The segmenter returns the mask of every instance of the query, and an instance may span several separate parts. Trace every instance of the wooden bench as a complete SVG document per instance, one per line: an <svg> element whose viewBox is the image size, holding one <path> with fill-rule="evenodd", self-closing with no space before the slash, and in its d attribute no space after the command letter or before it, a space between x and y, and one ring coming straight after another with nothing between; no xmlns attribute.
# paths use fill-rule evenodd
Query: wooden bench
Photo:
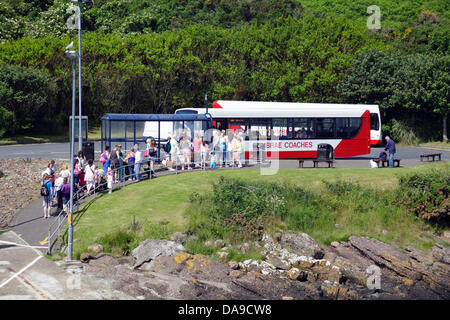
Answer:
<svg viewBox="0 0 450 320"><path fill-rule="evenodd" d="M324 162L328 163L328 168L334 168L333 164L336 162L333 160L328 160L310 159L299 159L299 168L303 168L304 162L305 160L309 160L313 161L314 168L318 168L319 161L320 162Z"/></svg>
<svg viewBox="0 0 450 320"><path fill-rule="evenodd" d="M314 166L314 168L318 168L319 167L319 163L322 162L326 162L328 164L328 168L334 168L333 165L335 161L333 160L321 160L315 159L313 160Z"/></svg>
<svg viewBox="0 0 450 320"><path fill-rule="evenodd" d="M382 166L383 167L388 167L389 165L389 161L388 159L384 160L378 159L373 159L373 161L377 163L378 167L380 167L380 162ZM394 159L394 167L400 167L400 163L401 159Z"/></svg>
<svg viewBox="0 0 450 320"><path fill-rule="evenodd" d="M436 156L438 159L438 161L442 161L441 160L442 153L434 153L432 154L424 154L420 155L421 162L422 161L424 161L424 158L427 158L427 161L435 161ZM432 160L429 159L432 158Z"/></svg>

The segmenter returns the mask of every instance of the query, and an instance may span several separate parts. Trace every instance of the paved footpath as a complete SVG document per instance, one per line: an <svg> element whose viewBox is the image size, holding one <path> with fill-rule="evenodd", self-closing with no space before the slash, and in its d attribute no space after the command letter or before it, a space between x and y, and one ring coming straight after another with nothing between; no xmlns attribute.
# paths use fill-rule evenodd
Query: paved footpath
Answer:
<svg viewBox="0 0 450 320"><path fill-rule="evenodd" d="M19 236L13 231L0 234L0 300L82 300L87 299L91 300L104 299L134 299L133 297L126 295L121 292L114 290L110 282L103 281L103 279L91 275L87 276L80 273L81 267L80 262L55 262L44 257L42 252L37 248L30 246Z"/></svg>
<svg viewBox="0 0 450 320"><path fill-rule="evenodd" d="M32 202L18 213L14 217L9 226L9 228L13 231L31 246L40 246L45 245L45 241L48 233L49 223L56 218L52 217L47 219L43 219L42 197L39 197L39 199ZM53 208L51 212L56 212L57 209ZM46 252L43 248L41 251L44 253Z"/></svg>

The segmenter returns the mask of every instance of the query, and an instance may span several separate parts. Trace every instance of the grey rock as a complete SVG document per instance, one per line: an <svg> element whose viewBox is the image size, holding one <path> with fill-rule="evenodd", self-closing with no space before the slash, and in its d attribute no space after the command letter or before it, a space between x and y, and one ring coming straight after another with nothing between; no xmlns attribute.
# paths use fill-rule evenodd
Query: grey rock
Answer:
<svg viewBox="0 0 450 320"><path fill-rule="evenodd" d="M100 244L93 244L89 246L88 245L88 250L92 251L94 254L98 254L102 252L103 252L103 246Z"/></svg>
<svg viewBox="0 0 450 320"><path fill-rule="evenodd" d="M229 253L224 251L222 251L218 253L219 257L219 258L221 261L225 261L229 255Z"/></svg>
<svg viewBox="0 0 450 320"><path fill-rule="evenodd" d="M188 237L187 234L179 232L176 232L172 234L170 240L176 242L183 243L187 238Z"/></svg>
<svg viewBox="0 0 450 320"><path fill-rule="evenodd" d="M228 265L231 269L236 270L240 269L239 268L239 263L235 261L229 261Z"/></svg>
<svg viewBox="0 0 450 320"><path fill-rule="evenodd" d="M132 251L132 256L137 260L132 268L138 268L144 263L152 260L161 255L169 256L178 252L184 251L184 247L179 243L173 241L154 239L149 239L140 243L140 245Z"/></svg>
<svg viewBox="0 0 450 320"><path fill-rule="evenodd" d="M242 250L242 251L246 252L250 252L252 250L252 246L251 244L246 242L247 243L242 244L241 248Z"/></svg>
<svg viewBox="0 0 450 320"><path fill-rule="evenodd" d="M225 242L223 240L219 239L215 241L214 244L217 248L218 247L223 248L225 246Z"/></svg>
<svg viewBox="0 0 450 320"><path fill-rule="evenodd" d="M280 242L281 247L286 249L292 253L307 256L313 257L316 259L320 259L324 257L324 252L320 245L311 237L305 233L298 233L294 234L282 234Z"/></svg>
<svg viewBox="0 0 450 320"><path fill-rule="evenodd" d="M441 246L443 245L437 244L436 245L432 247L432 253L431 251L432 256L435 260L446 264L450 264L450 248L446 247Z"/></svg>
<svg viewBox="0 0 450 320"><path fill-rule="evenodd" d="M291 267L291 265L287 262L281 259L275 255L273 254L267 256L266 261L272 265L277 269L285 270L289 270Z"/></svg>

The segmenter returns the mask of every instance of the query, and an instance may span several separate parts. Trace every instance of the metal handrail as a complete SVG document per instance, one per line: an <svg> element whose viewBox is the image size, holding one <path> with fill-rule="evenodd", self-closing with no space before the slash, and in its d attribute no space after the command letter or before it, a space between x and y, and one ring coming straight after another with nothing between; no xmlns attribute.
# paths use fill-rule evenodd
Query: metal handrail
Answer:
<svg viewBox="0 0 450 320"><path fill-rule="evenodd" d="M65 212L69 208L61 209L53 222L49 224L48 237L48 246L47 253L51 255L51 250L56 239L55 234L60 235L62 228L65 224L68 216ZM75 194L76 197L75 204L77 208L76 212L78 213L80 203L92 195L96 197L98 193L99 195L107 191L101 191L99 190L109 183L106 181L102 183L96 183L93 189L88 193L83 190L87 190L87 185L78 188ZM164 159L167 159L169 154L165 152L159 156L161 157L146 157L142 159L141 164L148 163L151 161L160 162ZM257 164L261 164L265 161L261 157L257 157L260 159L254 159L246 161L246 159L242 159L243 151L241 153L239 161L244 167L246 163ZM181 164L179 160L181 154L178 151L175 155L175 166L174 175L179 173L178 166ZM135 163L121 166L113 169L113 174L119 175L119 170L125 170L126 167L134 167ZM119 178L121 178L118 183L123 184L128 178L136 176L136 171L132 174L124 175ZM236 168L235 162L232 155L231 160L227 155L225 167L231 163L232 169ZM149 179L153 179L153 174L149 164L149 167L144 171L149 171ZM201 168L201 161L195 161L195 155L194 157L194 161L189 161L191 165L195 165L199 164ZM211 162L209 156L205 160L205 170L207 167L207 163L209 166ZM219 158L220 151L216 151L217 158ZM221 159L216 159L217 164ZM106 178L107 173L103 174ZM53 227L55 227L53 231Z"/></svg>

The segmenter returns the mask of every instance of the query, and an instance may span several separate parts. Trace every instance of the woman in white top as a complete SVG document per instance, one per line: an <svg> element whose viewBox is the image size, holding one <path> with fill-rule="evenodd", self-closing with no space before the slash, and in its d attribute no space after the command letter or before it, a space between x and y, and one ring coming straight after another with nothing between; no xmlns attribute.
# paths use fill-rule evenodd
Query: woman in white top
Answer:
<svg viewBox="0 0 450 320"><path fill-rule="evenodd" d="M173 163L176 162L175 167L178 163L178 157L177 159L178 150L178 143L176 139L176 136L175 136L170 139L171 150L170 148L170 157L172 161L172 165L169 169L170 170L172 171L173 170L172 166L175 164Z"/></svg>
<svg viewBox="0 0 450 320"><path fill-rule="evenodd" d="M142 161L142 153L139 149L139 145L137 144L136 143L134 147L135 151L135 162L134 169L135 179L138 181L140 181L140 172Z"/></svg>
<svg viewBox="0 0 450 320"><path fill-rule="evenodd" d="M93 160L90 159L85 167L85 179L87 186L87 194L88 192L88 195L92 188L95 188L95 165L93 164Z"/></svg>

